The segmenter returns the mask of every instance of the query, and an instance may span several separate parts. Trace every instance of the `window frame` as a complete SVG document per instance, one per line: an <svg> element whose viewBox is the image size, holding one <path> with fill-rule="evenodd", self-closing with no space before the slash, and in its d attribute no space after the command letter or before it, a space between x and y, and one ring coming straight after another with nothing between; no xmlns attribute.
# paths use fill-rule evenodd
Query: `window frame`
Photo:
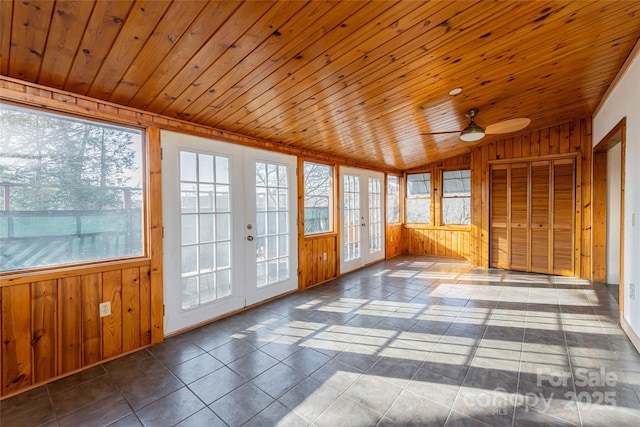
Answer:
<svg viewBox="0 0 640 427"><path fill-rule="evenodd" d="M110 119L79 113L28 104L24 104L10 100L3 100L4 104L32 112L32 114L41 114L73 120L83 121L92 124L123 128L140 132L140 177L141 183L140 187L141 199L140 207L141 213L141 254L137 255L92 260L52 265L36 266L28 268L14 270L0 271L0 277L1 281L10 280L14 277L25 277L18 282L39 280L40 276L46 277L60 272L83 271L81 272L102 271L106 267L117 265L118 269L123 268L130 268L147 265L151 260L151 243L150 216L149 205L151 172L149 166L150 146L150 137L148 127L132 121Z"/></svg>
<svg viewBox="0 0 640 427"><path fill-rule="evenodd" d="M425 170L423 171L418 171L409 173L405 173L404 180L405 193L404 196L404 224L407 226L419 227L424 226L431 226L435 224L434 217L434 193L435 195L434 186L434 175L432 170ZM409 222L408 219L409 210L408 206L409 200L418 200L422 199L429 199L429 222ZM429 197L421 196L410 196L409 185L409 175L421 175L424 174L429 174Z"/></svg>
<svg viewBox="0 0 640 427"><path fill-rule="evenodd" d="M385 214L386 225L390 226L399 225L403 224L403 212L404 212L402 200L404 184L403 176L399 175L391 174L387 174L386 178L385 187L385 206L386 216ZM390 194L389 189L389 179L393 177L398 180L397 189L397 194L395 195L397 199L398 211L398 217L397 221L393 222L389 222L389 198Z"/></svg>
<svg viewBox="0 0 640 427"><path fill-rule="evenodd" d="M472 172L470 167L449 167L447 168L441 168L439 174L441 191L440 189L438 196L439 200L439 225L443 227L470 227L472 222L471 218L472 202L472 179L471 174ZM459 171L469 171L469 196L446 196L444 185L444 174L447 172L456 172ZM469 200L469 223L446 223L444 216L444 205L446 199L465 199Z"/></svg>
<svg viewBox="0 0 640 427"><path fill-rule="evenodd" d="M302 199L301 214L302 218L301 225L301 237L312 237L327 234L332 234L336 233L335 228L335 220L336 176L336 165L319 161L301 158L300 161L301 189ZM305 216L306 200L305 166L307 163L322 166L329 168L329 191L327 196L328 200L328 229L319 231L310 232L305 231L305 226L306 220ZM320 196L311 196L315 198Z"/></svg>

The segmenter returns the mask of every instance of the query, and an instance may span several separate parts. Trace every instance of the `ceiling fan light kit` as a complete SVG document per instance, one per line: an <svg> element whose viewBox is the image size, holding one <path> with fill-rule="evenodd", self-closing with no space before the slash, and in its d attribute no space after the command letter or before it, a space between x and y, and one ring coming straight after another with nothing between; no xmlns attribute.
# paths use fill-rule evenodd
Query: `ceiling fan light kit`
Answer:
<svg viewBox="0 0 640 427"><path fill-rule="evenodd" d="M485 130L481 127L475 123L474 119L479 110L473 109L466 113L466 117L470 118L470 123L461 132L459 137L462 141L469 142L473 142L477 141L481 139L485 136Z"/></svg>

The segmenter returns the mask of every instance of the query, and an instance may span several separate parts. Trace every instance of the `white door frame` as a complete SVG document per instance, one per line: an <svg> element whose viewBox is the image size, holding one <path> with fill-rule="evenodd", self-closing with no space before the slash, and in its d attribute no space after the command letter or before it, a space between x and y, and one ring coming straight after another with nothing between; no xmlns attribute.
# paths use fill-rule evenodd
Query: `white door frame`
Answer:
<svg viewBox="0 0 640 427"><path fill-rule="evenodd" d="M365 265L385 259L385 229L386 219L384 200L385 196L384 191L384 173L362 169L346 167L340 167L339 174L340 189L339 194L340 218L340 243L341 247L340 272L345 273L360 268ZM360 237L360 257L345 262L345 251L344 247L346 234L345 230L344 207L345 209L344 192L344 175L356 176L359 180L360 196L360 214L361 218ZM373 254L369 253L370 222L369 211L369 189L368 184L369 178L379 179L381 186L381 206L380 219L382 223L381 233L382 237L381 247L379 251Z"/></svg>
<svg viewBox="0 0 640 427"><path fill-rule="evenodd" d="M165 306L164 331L167 335L204 323L223 315L283 293L297 289L297 200L296 157L169 131L161 130L162 157L163 229L163 262L164 302ZM228 157L230 162L231 247L231 295L191 309L182 310L181 258L180 163L180 150L213 154ZM246 229L249 219L255 216L255 163L256 159L289 166L288 180L289 192L289 225L291 233L289 241L290 280L260 289L255 286L256 274L256 242L247 239L251 230Z"/></svg>

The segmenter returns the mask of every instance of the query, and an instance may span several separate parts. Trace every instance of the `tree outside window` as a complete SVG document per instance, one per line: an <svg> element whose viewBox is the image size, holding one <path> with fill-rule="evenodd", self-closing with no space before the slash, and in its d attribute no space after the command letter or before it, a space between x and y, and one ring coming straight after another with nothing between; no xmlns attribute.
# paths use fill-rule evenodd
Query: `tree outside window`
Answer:
<svg viewBox="0 0 640 427"><path fill-rule="evenodd" d="M304 234L310 234L328 232L332 231L332 180L332 166L309 162L304 162L303 168L304 190Z"/></svg>
<svg viewBox="0 0 640 427"><path fill-rule="evenodd" d="M407 181L406 214L406 224L429 224L431 221L430 209L431 203L431 173L420 173L418 174L407 174Z"/></svg>
<svg viewBox="0 0 640 427"><path fill-rule="evenodd" d="M144 255L143 237L143 215L142 132L138 130L47 113L4 104L0 106L0 194L0 272L137 256Z"/></svg>
<svg viewBox="0 0 640 427"><path fill-rule="evenodd" d="M461 225L470 224L471 217L470 170L445 171L443 173L442 210L442 223L445 225Z"/></svg>

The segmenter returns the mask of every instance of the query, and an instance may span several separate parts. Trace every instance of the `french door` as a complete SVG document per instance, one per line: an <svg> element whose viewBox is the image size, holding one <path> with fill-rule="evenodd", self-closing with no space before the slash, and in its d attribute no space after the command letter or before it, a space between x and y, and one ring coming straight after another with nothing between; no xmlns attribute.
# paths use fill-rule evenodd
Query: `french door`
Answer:
<svg viewBox="0 0 640 427"><path fill-rule="evenodd" d="M384 194L384 174L371 171L344 167L340 169L340 176L341 198L340 209L342 218L341 223L341 256L340 265L342 274L373 262L384 259L385 254L384 221L384 211L383 206Z"/></svg>
<svg viewBox="0 0 640 427"><path fill-rule="evenodd" d="M163 131L161 135L163 152L162 169L162 185L163 189L165 333L169 334L198 324L297 288L297 250L296 219L291 210L296 201L295 157L171 132Z"/></svg>

